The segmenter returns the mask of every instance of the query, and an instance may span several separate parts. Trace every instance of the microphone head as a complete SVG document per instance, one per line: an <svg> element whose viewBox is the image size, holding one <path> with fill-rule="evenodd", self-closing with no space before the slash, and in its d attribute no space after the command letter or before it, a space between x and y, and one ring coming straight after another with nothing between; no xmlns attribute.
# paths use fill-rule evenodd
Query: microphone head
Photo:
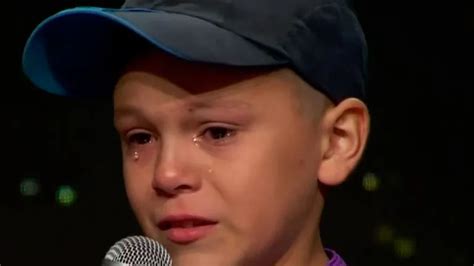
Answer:
<svg viewBox="0 0 474 266"><path fill-rule="evenodd" d="M109 249L104 258L104 265L147 265L168 266L172 265L171 257L164 247L158 242L150 238L142 236L129 236L118 241Z"/></svg>

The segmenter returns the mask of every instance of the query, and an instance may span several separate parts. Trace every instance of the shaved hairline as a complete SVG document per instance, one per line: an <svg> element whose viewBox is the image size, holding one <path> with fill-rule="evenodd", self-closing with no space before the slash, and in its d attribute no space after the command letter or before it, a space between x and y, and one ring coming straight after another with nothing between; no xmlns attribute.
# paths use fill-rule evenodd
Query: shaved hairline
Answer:
<svg viewBox="0 0 474 266"><path fill-rule="evenodd" d="M285 68L277 71L285 72L280 76L290 80L295 86L295 87L292 91L295 97L294 111L305 118L307 118L314 123L319 124L323 116L330 108L334 107L334 103L325 95L309 84L298 75L292 70L288 68Z"/></svg>

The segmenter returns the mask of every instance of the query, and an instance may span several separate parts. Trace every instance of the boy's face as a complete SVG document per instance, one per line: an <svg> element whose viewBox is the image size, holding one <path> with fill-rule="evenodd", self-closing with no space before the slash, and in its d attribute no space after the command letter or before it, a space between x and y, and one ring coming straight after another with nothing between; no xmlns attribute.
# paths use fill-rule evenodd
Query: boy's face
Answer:
<svg viewBox="0 0 474 266"><path fill-rule="evenodd" d="M124 178L130 204L145 234L165 245L172 257L174 265L259 265L277 260L282 256L289 258L309 247L316 236L321 205L317 187L317 173L320 160L320 129L318 120L324 111L324 101L321 95L321 106L312 109L312 116L300 100L302 82L290 70L264 71L240 71L236 69L186 63L162 54L154 54L134 61L117 84L114 96L115 123L122 140Z"/></svg>

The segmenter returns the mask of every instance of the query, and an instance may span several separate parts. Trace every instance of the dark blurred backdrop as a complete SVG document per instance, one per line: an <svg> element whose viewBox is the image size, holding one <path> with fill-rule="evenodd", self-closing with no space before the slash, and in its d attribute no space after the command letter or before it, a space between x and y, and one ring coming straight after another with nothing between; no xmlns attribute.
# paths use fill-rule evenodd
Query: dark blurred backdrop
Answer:
<svg viewBox="0 0 474 266"><path fill-rule="evenodd" d="M348 181L330 192L322 223L324 245L338 250L350 265L472 265L471 224L469 216L472 211L472 138L474 74L473 60L474 11L463 3L424 3L417 1L380 1L356 0L354 5L366 33L370 54L369 108L372 116L372 130L365 158ZM2 19L2 88L0 92L1 130L0 224L0 265L98 265L111 244L123 237L140 232L126 200L121 174L118 139L113 130L111 102L66 99L44 93L33 86L21 73L21 53L28 35L39 22L61 9L80 5L118 7L122 1L47 0L43 1L20 1L5 3Z"/></svg>

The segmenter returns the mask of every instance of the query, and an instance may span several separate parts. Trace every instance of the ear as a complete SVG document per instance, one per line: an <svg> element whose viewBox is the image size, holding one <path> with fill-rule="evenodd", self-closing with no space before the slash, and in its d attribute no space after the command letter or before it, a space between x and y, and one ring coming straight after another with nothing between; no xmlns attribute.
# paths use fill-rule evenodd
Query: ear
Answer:
<svg viewBox="0 0 474 266"><path fill-rule="evenodd" d="M350 98L341 102L336 106L328 110L323 117L322 122L322 141L321 145L322 151L322 158L318 173L318 177L320 182L326 185L336 185L342 183L349 175L361 158L366 145L369 129L369 115L368 110L365 104L359 100L354 98Z"/></svg>

